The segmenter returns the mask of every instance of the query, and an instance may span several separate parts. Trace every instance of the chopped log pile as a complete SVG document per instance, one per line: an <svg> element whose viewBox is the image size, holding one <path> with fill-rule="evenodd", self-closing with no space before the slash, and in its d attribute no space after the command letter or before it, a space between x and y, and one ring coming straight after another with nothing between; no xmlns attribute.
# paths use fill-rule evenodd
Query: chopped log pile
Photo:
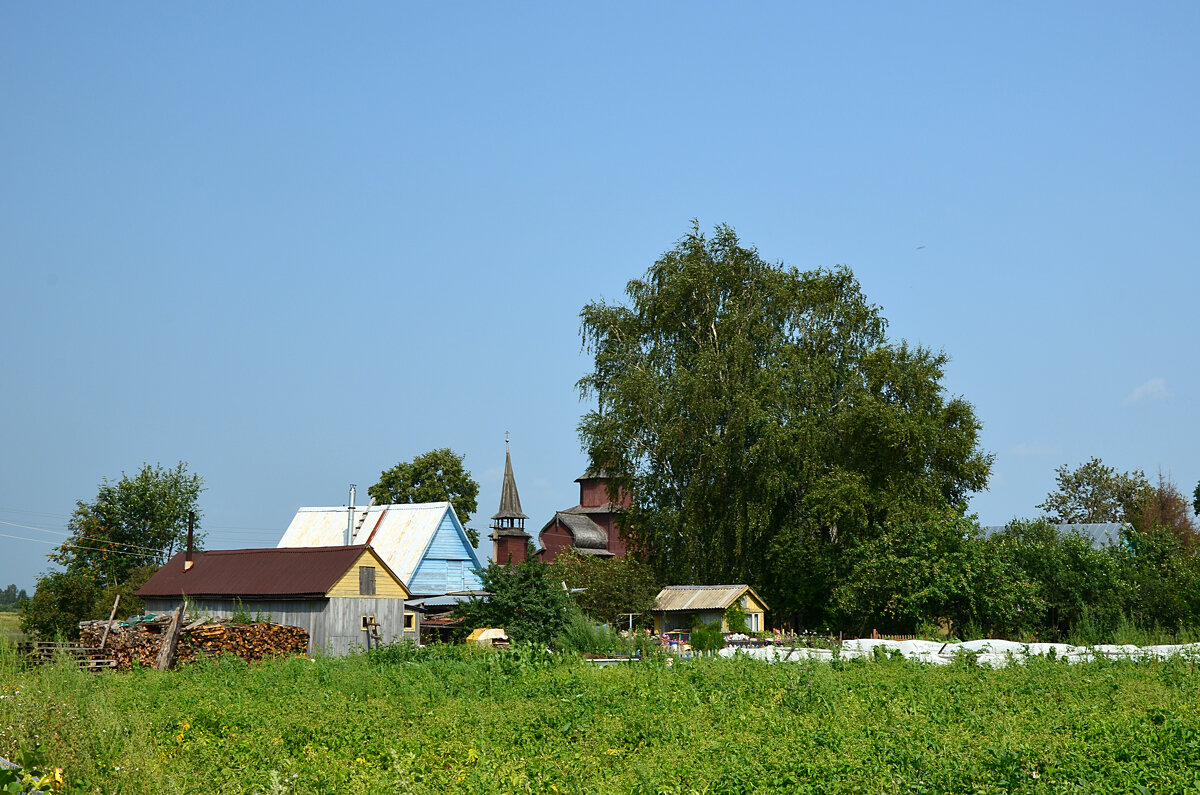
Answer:
<svg viewBox="0 0 1200 795"><path fill-rule="evenodd" d="M204 657L232 654L248 661L256 661L270 656L306 653L309 636L307 630L297 627L271 623L236 623L220 618L204 618L189 622L185 618L179 632L175 655L175 664L182 664ZM118 670L129 670L135 663L143 667L156 667L163 657L163 639L169 640L172 616L168 614L130 622L86 621L80 623L82 646L99 648L106 628L108 632L99 655L115 660Z"/></svg>

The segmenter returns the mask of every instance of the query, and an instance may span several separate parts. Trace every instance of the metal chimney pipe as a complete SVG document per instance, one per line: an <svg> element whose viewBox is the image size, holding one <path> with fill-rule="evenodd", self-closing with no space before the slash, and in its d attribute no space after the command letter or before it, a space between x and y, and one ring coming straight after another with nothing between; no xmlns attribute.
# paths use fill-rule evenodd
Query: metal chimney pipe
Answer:
<svg viewBox="0 0 1200 795"><path fill-rule="evenodd" d="M352 545L353 541L353 535L355 507L356 485L350 483L349 496L348 521L344 541L346 546Z"/></svg>
<svg viewBox="0 0 1200 795"><path fill-rule="evenodd" d="M183 570L185 573L193 567L194 563L192 559L195 515L194 511L189 511L188 516L188 529L187 542Z"/></svg>

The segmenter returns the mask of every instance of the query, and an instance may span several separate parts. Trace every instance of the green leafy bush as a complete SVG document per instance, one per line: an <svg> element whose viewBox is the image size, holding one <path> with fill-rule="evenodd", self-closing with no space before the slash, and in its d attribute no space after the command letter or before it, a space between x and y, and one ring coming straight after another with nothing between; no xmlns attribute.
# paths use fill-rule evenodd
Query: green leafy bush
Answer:
<svg viewBox="0 0 1200 795"><path fill-rule="evenodd" d="M740 600L736 600L725 610L724 617L724 621L727 628L730 633L740 633L744 634L749 632L746 619L746 613L742 605Z"/></svg>
<svg viewBox="0 0 1200 795"><path fill-rule="evenodd" d="M495 627L503 628L514 643L531 643L548 647L565 629L575 609L567 592L551 573L549 567L534 557L518 564L489 566L480 573L483 589L490 595L458 605L453 614L463 619L464 628Z"/></svg>
<svg viewBox="0 0 1200 795"><path fill-rule="evenodd" d="M723 648L725 644L725 638L720 625L714 622L710 624L700 623L695 624L691 630L689 643L694 650L702 652L712 652Z"/></svg>

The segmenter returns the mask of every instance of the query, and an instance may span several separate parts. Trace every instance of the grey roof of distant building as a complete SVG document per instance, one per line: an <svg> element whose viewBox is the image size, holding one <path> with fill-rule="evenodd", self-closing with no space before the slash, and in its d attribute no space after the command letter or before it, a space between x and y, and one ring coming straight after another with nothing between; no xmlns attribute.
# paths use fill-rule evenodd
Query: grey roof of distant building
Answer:
<svg viewBox="0 0 1200 795"><path fill-rule="evenodd" d="M1089 539L1094 547L1099 548L1109 545L1120 544L1121 531L1129 525L1113 522L1111 523L1054 523L1053 526L1061 533L1076 533ZM986 537L1002 534L1008 526L985 526L981 528Z"/></svg>

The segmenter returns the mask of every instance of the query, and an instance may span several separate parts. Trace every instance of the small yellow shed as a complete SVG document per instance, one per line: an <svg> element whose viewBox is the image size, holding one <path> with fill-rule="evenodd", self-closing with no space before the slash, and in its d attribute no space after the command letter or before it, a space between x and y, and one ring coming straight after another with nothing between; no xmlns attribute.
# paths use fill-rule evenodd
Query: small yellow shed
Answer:
<svg viewBox="0 0 1200 795"><path fill-rule="evenodd" d="M669 586L662 589L656 598L656 603L652 612L656 634L681 629L689 629L694 623L719 624L724 632L730 631L725 619L725 610L738 601L746 615L746 625L750 632L762 632L765 628L765 613L768 607L764 600L747 584L730 585L703 585Z"/></svg>

